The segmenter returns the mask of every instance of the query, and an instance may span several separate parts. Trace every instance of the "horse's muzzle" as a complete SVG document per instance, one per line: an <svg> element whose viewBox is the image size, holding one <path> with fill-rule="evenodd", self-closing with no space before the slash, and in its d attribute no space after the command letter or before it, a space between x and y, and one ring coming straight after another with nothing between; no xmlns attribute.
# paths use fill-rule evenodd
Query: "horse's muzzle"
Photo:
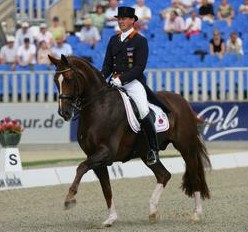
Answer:
<svg viewBox="0 0 248 232"><path fill-rule="evenodd" d="M63 110L59 109L58 112L58 113L65 121L69 121L71 119L72 115L72 110Z"/></svg>

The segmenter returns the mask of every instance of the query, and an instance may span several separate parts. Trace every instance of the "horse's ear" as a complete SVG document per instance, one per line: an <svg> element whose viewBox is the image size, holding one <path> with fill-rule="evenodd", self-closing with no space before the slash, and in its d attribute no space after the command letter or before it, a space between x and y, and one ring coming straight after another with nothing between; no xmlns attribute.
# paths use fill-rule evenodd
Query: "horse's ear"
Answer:
<svg viewBox="0 0 248 232"><path fill-rule="evenodd" d="M55 57L48 55L48 57L52 63L56 66L60 63L60 60L55 58Z"/></svg>
<svg viewBox="0 0 248 232"><path fill-rule="evenodd" d="M62 54L61 53L61 58L62 62L66 65L69 65L69 62L66 56Z"/></svg>

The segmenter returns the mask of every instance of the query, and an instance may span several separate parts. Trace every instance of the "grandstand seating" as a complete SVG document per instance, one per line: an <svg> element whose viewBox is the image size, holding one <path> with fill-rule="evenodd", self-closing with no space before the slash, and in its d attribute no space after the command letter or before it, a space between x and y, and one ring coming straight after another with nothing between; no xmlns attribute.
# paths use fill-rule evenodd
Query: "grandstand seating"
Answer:
<svg viewBox="0 0 248 232"><path fill-rule="evenodd" d="M169 41L166 35L163 31L163 22L159 16L160 11L170 5L170 1L146 1L146 4L152 9L153 15L152 19L149 25L150 30L142 32L147 38L149 42L150 54L147 67L150 68L169 68L192 67L221 67L226 66L228 67L232 66L236 67L240 66L247 65L244 58L234 57L236 56L225 55L224 60L219 60L215 57L207 55L203 62L200 60L200 56L193 55L195 51L200 50L208 52L209 48L209 41L212 36L212 32L214 28L218 28L220 30L222 37L227 40L231 31L237 31L243 40L243 46L246 54L248 54L248 33L247 29L248 23L248 15L242 15L238 14L238 7L244 0L236 0L234 1L229 1L231 5L235 8L236 15L231 27L227 27L226 22L217 20L211 26L208 22L203 22L202 33L197 36L192 36L188 42L183 34L173 36L173 41ZM93 59L94 63L97 68L101 67L103 56L98 54L104 54L106 49L106 45L111 35L114 35L114 30L107 28L103 30L102 41L96 46L94 50L83 46L79 43L74 43L72 38L68 39L68 41L72 46L76 55L85 56L91 55ZM126 0L122 3L126 5L131 5L135 4L135 0ZM214 7L217 13L217 8L220 3L220 0L216 0Z"/></svg>
<svg viewBox="0 0 248 232"><path fill-rule="evenodd" d="M162 9L163 9L171 5L171 1L146 1L146 4L151 8L153 13L151 22L149 24L150 29L142 32L147 38L149 42L150 53L147 68L181 68L186 67L190 68L197 67L221 67L225 66L230 67L247 66L248 42L248 33L247 29L248 25L248 15L242 15L238 13L238 9L243 0L229 0L230 4L235 8L235 17L231 27L227 27L226 22L217 20L216 19L213 25L206 22L203 22L201 35L193 36L188 41L183 34L174 36L172 41L168 40L167 36L163 31L164 22L161 19L159 15ZM194 55L195 51L199 50L208 52L209 48L209 41L212 36L212 32L214 28L218 28L220 31L222 36L225 41L228 39L230 32L237 31L242 39L244 50L246 55L242 58L228 55L224 56L223 60L219 60L215 57L207 55L203 61L201 60L199 55ZM93 49L86 45L82 44L77 36L71 35L67 38L67 42L72 46L73 51L76 56L87 57L92 57L94 65L98 68L100 68L102 64L107 43L110 37L115 33L113 29L105 28L102 33L102 41ZM73 2L75 11L82 9L82 0L74 0ZM122 4L133 6L135 4L136 0L124 0ZM216 14L221 0L215 0L214 9ZM17 0L17 9L20 5L20 0ZM29 1L25 1L26 7L29 7ZM55 0L50 0L50 3L55 2ZM45 0L41 2L44 6ZM36 1L33 1L34 7ZM195 10L198 11L197 7Z"/></svg>
<svg viewBox="0 0 248 232"><path fill-rule="evenodd" d="M152 10L153 15L148 27L151 29L142 32L148 39L150 51L147 68L181 68L186 67L190 68L199 67L221 67L225 66L230 67L247 66L248 42L248 33L247 29L248 25L248 15L242 15L238 13L238 8L243 1L244 0L237 0L233 1L229 0L230 4L235 8L236 15L231 27L227 27L226 23L222 21L216 20L213 26L206 22L203 22L201 35L193 36L188 41L183 34L173 36L173 41L169 41L166 35L163 31L163 26L164 22L160 19L159 12L170 5L171 1L146 1L146 3ZM194 55L195 51L200 50L208 52L209 48L209 41L212 36L212 32L214 28L218 28L221 32L222 37L227 40L231 31L237 31L242 38L244 50L246 55L242 58L228 55L225 55L223 59L219 60L215 57L207 55L203 61L201 60L199 55ZM72 46L73 51L76 56L87 57L92 57L94 65L98 68L100 68L102 64L107 43L110 37L115 33L113 29L105 28L102 33L102 41L93 49L86 45L82 44L77 36L71 35L67 38L67 42ZM81 9L82 5L82 0L74 0L74 9L77 10ZM132 6L137 1L133 0L124 0L122 4L128 5ZM220 0L216 0L214 6L215 12L217 12L217 8L221 1ZM20 5L21 0L17 0L17 9ZM25 1L26 7L29 7L29 1ZM50 0L50 3L55 2L55 0ZM35 7L36 1L32 1ZM42 5L46 4L43 0ZM46 65L44 68L47 69Z"/></svg>

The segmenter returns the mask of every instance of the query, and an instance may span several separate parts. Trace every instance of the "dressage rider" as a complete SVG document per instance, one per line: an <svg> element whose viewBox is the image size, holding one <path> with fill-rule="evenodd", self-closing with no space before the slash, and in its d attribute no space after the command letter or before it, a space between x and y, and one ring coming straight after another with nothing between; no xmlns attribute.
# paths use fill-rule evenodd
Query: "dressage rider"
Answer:
<svg viewBox="0 0 248 232"><path fill-rule="evenodd" d="M159 149L158 146L157 137L152 116L149 109L146 90L149 86L145 86L144 76L143 72L146 66L148 55L148 44L146 38L137 33L137 32L134 28L134 23L139 19L135 14L135 9L123 6L118 8L118 15L116 16L121 33L112 36L108 44L102 69L102 73L105 78L111 77L111 84L115 86L124 88L137 105L141 121L141 127L144 131L148 140L150 148L147 157L147 164L150 165L154 164L159 160L158 153Z"/></svg>

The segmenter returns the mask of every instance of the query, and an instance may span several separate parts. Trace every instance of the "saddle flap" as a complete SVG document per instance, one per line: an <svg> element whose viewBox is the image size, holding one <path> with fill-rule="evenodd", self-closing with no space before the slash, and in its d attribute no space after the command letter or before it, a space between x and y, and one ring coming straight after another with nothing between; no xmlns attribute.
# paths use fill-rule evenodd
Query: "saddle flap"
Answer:
<svg viewBox="0 0 248 232"><path fill-rule="evenodd" d="M149 106L150 110L154 112L155 124L154 122L155 128L157 133L167 131L169 128L169 123L167 115L163 112L161 108L153 104L149 103ZM130 98L122 91L119 90L119 92L122 97L124 104L128 121L129 124L132 130L136 133L137 133L141 130L140 123L135 114L131 104L130 102Z"/></svg>

